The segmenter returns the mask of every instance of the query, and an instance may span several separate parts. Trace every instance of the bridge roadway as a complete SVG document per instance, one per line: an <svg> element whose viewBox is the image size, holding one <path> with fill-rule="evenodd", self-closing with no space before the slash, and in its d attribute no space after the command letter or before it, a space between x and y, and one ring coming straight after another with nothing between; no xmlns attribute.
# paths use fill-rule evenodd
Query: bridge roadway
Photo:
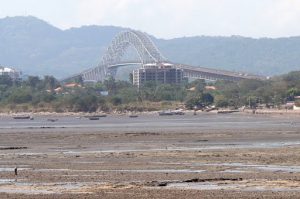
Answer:
<svg viewBox="0 0 300 199"><path fill-rule="evenodd" d="M233 72L224 70L214 69L202 67L197 67L186 65L179 64L175 64L176 67L183 69L184 73L184 77L187 77L193 79L202 79L214 81L218 80L237 81L238 81L246 79L250 79L263 80L267 79L266 77L262 76L245 73L239 72Z"/></svg>

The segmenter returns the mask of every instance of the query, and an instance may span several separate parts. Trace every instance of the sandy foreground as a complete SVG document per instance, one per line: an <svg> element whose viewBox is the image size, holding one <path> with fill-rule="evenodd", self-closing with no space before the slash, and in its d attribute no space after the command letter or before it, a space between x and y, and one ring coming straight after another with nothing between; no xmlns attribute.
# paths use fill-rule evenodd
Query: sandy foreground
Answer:
<svg viewBox="0 0 300 199"><path fill-rule="evenodd" d="M214 115L202 116L179 116L165 117L153 120L148 116L144 118L127 119L123 122L122 118L113 118L104 120L102 125L88 128L91 122L80 128L59 125L55 126L39 125L17 128L16 123L12 123L12 128L7 128L7 123L14 122L5 118L0 123L0 156L0 198L128 198L132 199L137 198L300 198L300 117L295 118L258 116L247 116L238 114L223 120ZM18 169L18 174L16 179L14 172L16 165ZM141 124L148 127L142 129ZM79 120L75 123L85 122Z"/></svg>

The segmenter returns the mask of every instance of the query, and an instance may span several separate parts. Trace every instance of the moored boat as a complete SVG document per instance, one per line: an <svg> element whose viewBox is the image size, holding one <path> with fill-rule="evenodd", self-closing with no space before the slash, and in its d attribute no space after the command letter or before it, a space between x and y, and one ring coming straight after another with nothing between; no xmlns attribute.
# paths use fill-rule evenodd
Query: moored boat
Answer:
<svg viewBox="0 0 300 199"><path fill-rule="evenodd" d="M185 113L181 110L173 110L175 111L170 111L175 115L184 115Z"/></svg>
<svg viewBox="0 0 300 199"><path fill-rule="evenodd" d="M31 119L31 117L29 116L13 116L13 119Z"/></svg>
<svg viewBox="0 0 300 199"><path fill-rule="evenodd" d="M216 113L221 114L227 114L241 112L238 110L220 110Z"/></svg>
<svg viewBox="0 0 300 199"><path fill-rule="evenodd" d="M95 115L92 117L99 117L97 118L106 117L108 116L105 114L101 114L99 115Z"/></svg>
<svg viewBox="0 0 300 199"><path fill-rule="evenodd" d="M58 119L49 118L51 119L47 119L47 121L54 122L58 121Z"/></svg>
<svg viewBox="0 0 300 199"><path fill-rule="evenodd" d="M181 110L165 110L158 112L159 114L159 116L164 116L179 115L184 115L185 113Z"/></svg>
<svg viewBox="0 0 300 199"><path fill-rule="evenodd" d="M100 114L98 115L92 115L84 116L84 117L89 119L89 118L93 117L98 118L108 117L107 116L106 114Z"/></svg>
<svg viewBox="0 0 300 199"><path fill-rule="evenodd" d="M100 118L96 116L91 116L87 118L90 120L99 120Z"/></svg>
<svg viewBox="0 0 300 199"><path fill-rule="evenodd" d="M172 112L173 111L168 110L165 110L158 112L159 116L171 116L175 114Z"/></svg>

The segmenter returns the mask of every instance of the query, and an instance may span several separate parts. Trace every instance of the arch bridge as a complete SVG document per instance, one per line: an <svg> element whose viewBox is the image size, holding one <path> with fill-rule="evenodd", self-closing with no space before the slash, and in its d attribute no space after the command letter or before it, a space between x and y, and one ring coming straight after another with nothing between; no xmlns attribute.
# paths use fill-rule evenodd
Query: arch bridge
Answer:
<svg viewBox="0 0 300 199"><path fill-rule="evenodd" d="M101 60L100 64L96 67L86 70L80 73L64 79L62 82L66 82L77 77L81 77L85 81L95 81L93 82L103 81L110 76L115 77L117 72L118 68L130 65L142 65L152 63L160 63L169 62L161 53L158 49L154 44L148 35L139 31L129 30L120 33L114 38L110 45L107 49ZM221 70L212 69L200 67L194 67L186 65L178 64L174 64L174 68L175 67L183 69L184 76L188 78L204 79L209 80L221 80L238 81L244 79L265 79L265 77L253 75L249 75L244 73L240 73ZM130 46L135 50L138 56L139 60L127 61L128 62L121 61L124 55Z"/></svg>
<svg viewBox="0 0 300 199"><path fill-rule="evenodd" d="M115 76L117 71L118 67L121 67L125 65L134 64L139 64L154 63L166 61L166 57L165 59L160 52L149 37L149 36L141 32L137 31L129 30L131 31L125 31L118 34L113 40L110 45L107 49L104 55L100 64L96 67L85 71L81 73L84 80L102 81L108 76ZM121 60L126 51L131 45L136 51L138 55L139 59L138 61L134 61L131 63L122 63Z"/></svg>

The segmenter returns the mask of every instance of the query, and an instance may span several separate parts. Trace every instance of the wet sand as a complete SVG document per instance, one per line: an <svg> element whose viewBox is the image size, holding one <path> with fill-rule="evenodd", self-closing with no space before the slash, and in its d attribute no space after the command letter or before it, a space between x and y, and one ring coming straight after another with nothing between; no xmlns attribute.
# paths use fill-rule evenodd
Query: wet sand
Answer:
<svg viewBox="0 0 300 199"><path fill-rule="evenodd" d="M98 121L89 121L83 118L79 119L74 117L58 117L58 122L49 122L46 117L38 117L33 121L15 121L8 117L0 117L0 198L178 198L300 198L300 117L248 115L240 114L221 115L203 113L196 116L191 115L164 117L149 115L132 118L125 116L109 116ZM14 173L14 169L17 165L18 175L16 180Z"/></svg>

